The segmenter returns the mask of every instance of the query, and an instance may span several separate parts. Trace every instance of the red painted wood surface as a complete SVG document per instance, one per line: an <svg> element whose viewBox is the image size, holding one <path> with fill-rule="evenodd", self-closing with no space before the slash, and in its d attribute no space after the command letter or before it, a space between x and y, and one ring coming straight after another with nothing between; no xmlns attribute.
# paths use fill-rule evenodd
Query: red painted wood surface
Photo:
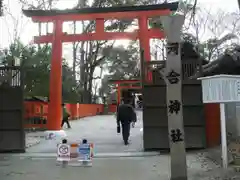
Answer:
<svg viewBox="0 0 240 180"><path fill-rule="evenodd" d="M139 80L116 80L112 81L113 84L117 84L116 85L115 89L117 89L117 104L120 104L121 98L121 93L122 89L142 89L142 87L140 86L132 86L132 84L138 83L142 82ZM129 84L127 87L126 85L124 86L120 85L122 84Z"/></svg>
<svg viewBox="0 0 240 180"><path fill-rule="evenodd" d="M59 130L61 129L61 125L62 103L62 40L61 42L62 26L63 22L59 20L54 22L54 40L52 44L52 51L51 64L50 79L49 100L50 98L49 107L48 106L49 110L48 116L47 127L49 130Z"/></svg>
<svg viewBox="0 0 240 180"><path fill-rule="evenodd" d="M145 10L130 12L127 11L117 12L78 14L71 14L43 16L33 16L32 20L36 22L53 22L54 26L53 33L45 36L35 37L35 43L52 43L52 57L51 62L50 83L50 87L49 100L50 98L47 126L48 130L57 130L61 129L61 118L62 88L62 42L69 42L101 40L120 39L125 38L134 40L139 39L140 43L140 47L144 50L144 61L151 61L150 44L150 38L158 38L160 39L164 37L164 35L162 31L158 29L149 29L149 25L148 21L150 17L161 16L169 15L172 12L168 9L159 9L157 10ZM134 19L137 18L139 22L139 30L131 33L104 32L104 20L113 19ZM67 34L62 31L63 27L63 22L68 21L81 21L84 20L96 20L96 26L95 33L85 34L75 34L71 35ZM88 109L83 111L79 110L86 108L80 105L77 108L79 116L86 116L89 114L93 114L93 111L89 112ZM152 78L152 73L146 69L146 80L151 82ZM70 110L73 114L73 118L77 117L76 116L76 107L71 106ZM119 89L118 91L118 103L120 102ZM98 107L99 112L100 107Z"/></svg>
<svg viewBox="0 0 240 180"><path fill-rule="evenodd" d="M206 104L204 105L205 111L206 130L206 133L207 147L214 147L219 145L221 140L220 120L220 105L218 104L212 103L214 104Z"/></svg>
<svg viewBox="0 0 240 180"><path fill-rule="evenodd" d="M134 32L102 32L102 31L94 33L73 34L61 33L61 36L62 42L67 42L86 41L92 41L96 40L100 41L101 40L109 40L124 39L135 40L139 39L139 31L137 30ZM165 37L164 32L159 30L160 29L149 29L146 31L148 31L145 37L155 39L161 39ZM54 38L53 34L47 34L49 35L35 36L34 38L34 42L38 44L43 43L50 43L52 42Z"/></svg>
<svg viewBox="0 0 240 180"><path fill-rule="evenodd" d="M115 113L117 109L117 105L109 104L108 107L108 112Z"/></svg>
<svg viewBox="0 0 240 180"><path fill-rule="evenodd" d="M48 120L48 110L49 104L45 102L25 101L27 102L24 102L25 111L24 115L25 123L25 128L31 128L48 129L47 124L43 124L43 121L37 121L34 123L33 119L35 118L40 119L40 118ZM104 105L102 104L66 104L67 111L69 112L70 116L70 120L75 120L80 118L90 116L94 116L103 113L104 109ZM62 119L63 118L60 118L60 123Z"/></svg>

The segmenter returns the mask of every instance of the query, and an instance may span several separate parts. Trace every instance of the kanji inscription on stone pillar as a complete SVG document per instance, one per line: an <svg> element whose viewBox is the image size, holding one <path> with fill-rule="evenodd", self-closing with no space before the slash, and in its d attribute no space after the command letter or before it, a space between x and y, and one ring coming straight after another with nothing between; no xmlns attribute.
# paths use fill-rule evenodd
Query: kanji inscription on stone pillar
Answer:
<svg viewBox="0 0 240 180"><path fill-rule="evenodd" d="M164 74L164 78L166 83L167 89L167 102L168 124L169 140L170 144L171 162L171 180L187 180L187 173L186 158L185 143L184 132L183 117L182 94L182 75L181 52L181 47L180 40L181 42L180 36L182 27L185 19L184 15L179 13L169 16L165 16L161 18L166 36L167 40L167 55L166 68Z"/></svg>

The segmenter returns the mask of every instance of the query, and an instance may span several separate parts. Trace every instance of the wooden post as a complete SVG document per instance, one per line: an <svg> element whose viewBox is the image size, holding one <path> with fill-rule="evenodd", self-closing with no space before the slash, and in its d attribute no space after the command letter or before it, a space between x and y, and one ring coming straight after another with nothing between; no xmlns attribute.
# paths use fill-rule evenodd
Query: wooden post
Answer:
<svg viewBox="0 0 240 180"><path fill-rule="evenodd" d="M141 83L142 92L143 94L143 90L145 81L145 67L144 63L145 65L144 55L144 51L141 47L140 49L140 60L141 66L140 70L141 78Z"/></svg>
<svg viewBox="0 0 240 180"><path fill-rule="evenodd" d="M220 103L220 107L221 121L221 138L222 154L222 163L224 169L225 167L225 170L228 166L228 156L227 143L227 139L226 124L226 120L225 105L224 103Z"/></svg>
<svg viewBox="0 0 240 180"><path fill-rule="evenodd" d="M166 82L167 90L167 102L168 124L168 128L170 143L169 141L170 146L171 160L171 180L187 180L187 173L186 158L184 130L183 119L182 93L182 72L181 53L180 36L185 17L179 14L176 14L171 16L163 16L162 21L164 29L167 39L167 54L166 69L163 75Z"/></svg>

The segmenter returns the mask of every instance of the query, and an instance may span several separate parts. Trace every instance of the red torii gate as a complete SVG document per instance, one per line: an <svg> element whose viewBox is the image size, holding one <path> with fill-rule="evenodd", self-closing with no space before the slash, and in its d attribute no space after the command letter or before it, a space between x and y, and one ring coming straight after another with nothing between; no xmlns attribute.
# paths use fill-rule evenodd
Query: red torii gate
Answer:
<svg viewBox="0 0 240 180"><path fill-rule="evenodd" d="M141 85L137 86L133 86L133 84L140 83L142 82L140 80L136 80L132 79L133 80L110 80L110 82L115 83L113 84L117 84L116 85L115 89L117 90L117 104L120 104L121 98L121 90L126 89L140 89L142 88ZM128 84L124 86L123 86L120 84Z"/></svg>
<svg viewBox="0 0 240 180"><path fill-rule="evenodd" d="M151 60L149 39L153 38L157 38L159 39L164 38L164 32L158 29L149 29L148 20L151 17L169 15L172 11L176 11L178 7L178 2L173 3L166 3L157 5L141 6L109 7L111 8L89 8L66 10L23 10L23 12L27 17L31 17L34 22L53 22L54 26L54 29L52 34L43 35L34 37L34 43L52 43L52 55L50 79L50 84L49 97L50 99L48 113L48 119L47 124L48 130L60 130L62 110L61 103L62 105L62 43L67 42L85 41L102 40L128 39L133 40L139 39L141 49L144 49L144 58L146 62ZM104 27L104 21L111 19L134 19L138 18L139 29L134 32L105 32ZM96 28L94 33L74 34L68 34L63 32L63 22L68 21L82 21L85 20L96 20ZM151 72L146 72L146 80L151 81L152 77Z"/></svg>

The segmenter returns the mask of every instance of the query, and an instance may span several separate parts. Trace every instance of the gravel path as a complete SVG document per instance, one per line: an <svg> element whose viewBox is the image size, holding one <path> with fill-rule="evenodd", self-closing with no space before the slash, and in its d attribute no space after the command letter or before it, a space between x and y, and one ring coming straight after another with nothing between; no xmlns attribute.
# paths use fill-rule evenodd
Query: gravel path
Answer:
<svg viewBox="0 0 240 180"><path fill-rule="evenodd" d="M96 158L93 162L93 167L88 168L80 167L70 167L64 168L56 165L56 159L37 159L13 157L7 158L0 158L0 174L1 180L40 180L44 179L55 180L66 180L64 179L72 180L81 179L92 180L96 179L101 180L111 179L112 180L135 180L133 179L142 180L169 180L170 175L169 162L170 159L168 155L159 155L161 156L147 157L121 158ZM188 170L188 180L240 180L240 173L235 173L232 169L224 170L209 160L205 158L203 154L200 153L196 154L190 154L187 156Z"/></svg>
<svg viewBox="0 0 240 180"><path fill-rule="evenodd" d="M56 159L30 158L26 158L13 157L7 158L0 155L0 174L1 180L33 180L40 180L45 179L56 180L54 179L62 180L66 179L71 180L79 179L94 180L94 179L103 180L109 179L114 180L131 180L135 179L140 180L169 180L170 173L169 166L169 155L162 155L154 157L110 158L98 158L94 159L94 164L92 168L70 167L63 169L60 167L56 166ZM141 121L137 124L136 128L132 129L131 137L132 143L126 150L121 142L121 138L116 133L116 125L114 116L95 116L97 117L85 118L79 121L72 122L72 129L66 131L70 139L77 140L86 137L97 145L96 151L100 153L109 152L138 152L142 150L142 140ZM219 164L215 161L210 160L208 152L203 152L199 153L188 153L187 158L188 172L189 180L240 180L240 173L236 172L231 168L223 170ZM26 133L26 143L27 151L35 153L36 152L49 153L56 152L56 145L47 143L46 140L42 139L38 133Z"/></svg>

